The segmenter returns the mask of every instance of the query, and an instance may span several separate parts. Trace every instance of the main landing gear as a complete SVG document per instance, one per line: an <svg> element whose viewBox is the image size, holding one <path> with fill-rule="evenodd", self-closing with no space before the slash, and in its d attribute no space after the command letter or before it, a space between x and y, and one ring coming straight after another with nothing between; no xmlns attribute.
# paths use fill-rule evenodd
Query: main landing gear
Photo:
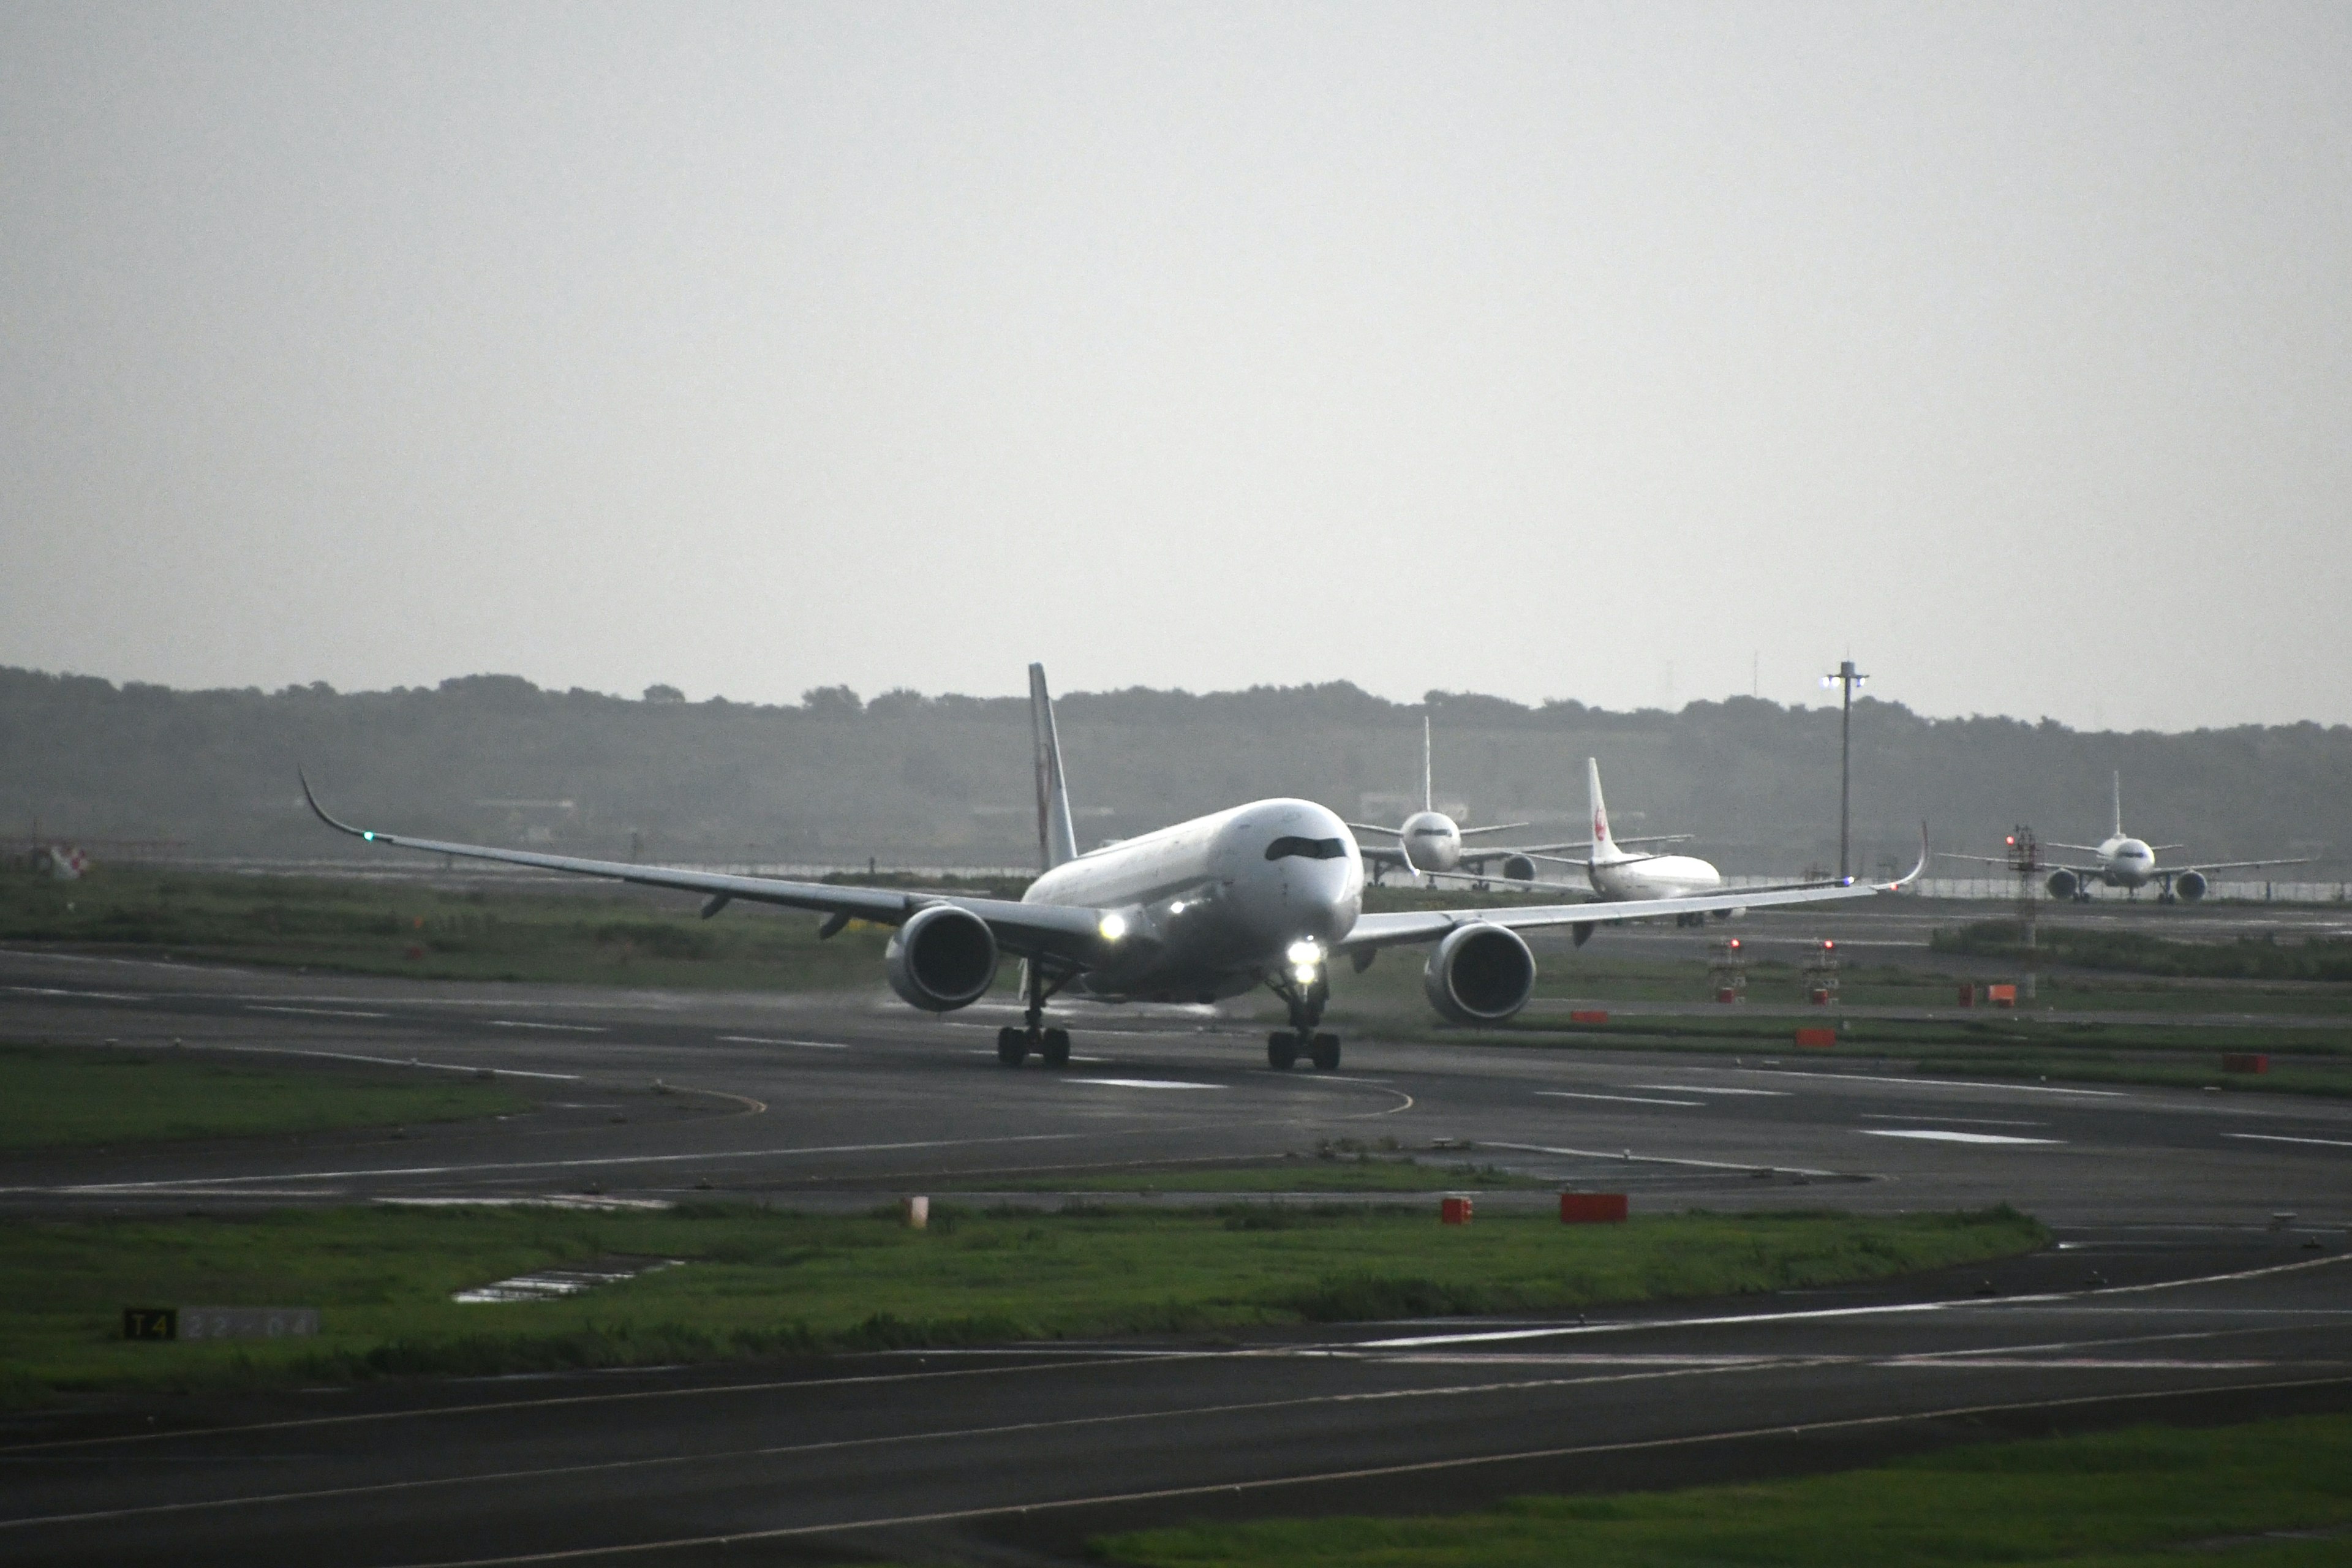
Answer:
<svg viewBox="0 0 2352 1568"><path fill-rule="evenodd" d="M1319 975L1311 984L1302 987L1289 983L1268 980L1269 986L1287 1004L1292 1027L1268 1035L1267 1054L1269 1068L1278 1071L1288 1071L1304 1053L1318 1070L1337 1070L1341 1061L1340 1039L1336 1034L1316 1031L1329 994L1328 985Z"/></svg>
<svg viewBox="0 0 2352 1568"><path fill-rule="evenodd" d="M1024 1025L1003 1027L999 1032L997 1048L1000 1063L1010 1068L1019 1068L1033 1050L1037 1053L1046 1067L1058 1068L1067 1065L1071 1049L1070 1035L1063 1028L1043 1026L1044 1004L1076 977L1074 972L1048 981L1041 965L1033 960L1024 963L1023 986L1026 1002Z"/></svg>

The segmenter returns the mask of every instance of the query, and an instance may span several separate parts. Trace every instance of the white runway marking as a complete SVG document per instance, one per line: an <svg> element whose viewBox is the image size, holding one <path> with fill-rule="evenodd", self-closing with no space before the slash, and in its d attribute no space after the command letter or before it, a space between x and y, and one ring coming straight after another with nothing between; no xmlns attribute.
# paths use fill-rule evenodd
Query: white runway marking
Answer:
<svg viewBox="0 0 2352 1568"><path fill-rule="evenodd" d="M1535 1092L1541 1096L1558 1098L1692 1108L1705 1108L1706 1102L1701 1100L1672 1100L1601 1093L1557 1090L1539 1090Z"/></svg>
<svg viewBox="0 0 2352 1568"><path fill-rule="evenodd" d="M607 1031L604 1026L583 1026L541 1022L496 1019L486 1021L489 1026L551 1031L599 1033Z"/></svg>
<svg viewBox="0 0 2352 1568"><path fill-rule="evenodd" d="M834 1050L846 1050L852 1047L845 1043L803 1039L733 1036L718 1037L720 1043L738 1043L793 1047Z"/></svg>
<svg viewBox="0 0 2352 1568"><path fill-rule="evenodd" d="M90 998L121 1001L140 1001L147 999L141 995L94 991L21 985L12 985L7 988L15 992L31 994Z"/></svg>
<svg viewBox="0 0 2352 1568"><path fill-rule="evenodd" d="M771 1158L838 1153L891 1152L1080 1140L1096 1136L1092 1131L1009 1135L961 1140L939 1140L655 1154L624 1155L525 1162L498 1162L409 1167L352 1169L109 1184L88 1184L53 1188L33 1187L0 1188L0 1192L48 1191L79 1194L177 1189L185 1186L221 1186L258 1183L452 1175L509 1171L552 1170Z"/></svg>
<svg viewBox="0 0 2352 1568"><path fill-rule="evenodd" d="M1706 1085L1647 1083L1623 1086L1629 1088L1716 1095L1790 1098L1792 1091Z"/></svg>
<svg viewBox="0 0 2352 1568"><path fill-rule="evenodd" d="M2106 1289L2095 1293L2053 1291L2000 1298L1962 1298L1917 1302L1649 1320L1622 1320L1593 1324L1563 1324L1525 1329L1478 1331L1359 1342L1346 1350L1410 1349L1435 1345L1478 1343L1673 1329L1771 1323L1871 1316L1900 1316L1969 1310L2000 1311L2029 1305L2066 1304L2071 1308L2084 1307L2092 1296L2102 1301L2136 1294L2224 1283L2308 1270L2338 1264L2352 1254L2338 1254L2326 1258L2224 1273Z"/></svg>
<svg viewBox="0 0 2352 1568"><path fill-rule="evenodd" d="M2226 1137L2246 1140L2336 1147L2352 1148L2352 1141L2324 1139L2320 1138L2231 1132L2222 1134Z"/></svg>
<svg viewBox="0 0 2352 1568"><path fill-rule="evenodd" d="M1152 1089L1223 1089L1226 1085L1168 1080L1114 1078L1073 1078L1063 1080L1071 1083Z"/></svg>
<svg viewBox="0 0 2352 1568"><path fill-rule="evenodd" d="M385 1013L262 1004L247 1004L248 1009L272 1013L369 1019L381 1019L388 1016Z"/></svg>
<svg viewBox="0 0 2352 1568"><path fill-rule="evenodd" d="M1972 1125L2010 1126L2044 1126L2045 1122L2028 1120L1958 1117L1940 1115L1931 1117L1924 1115L1909 1115L1899 1113L1862 1113L1861 1119L1867 1120L1917 1121L1932 1120L1940 1122L1955 1122Z"/></svg>
<svg viewBox="0 0 2352 1568"><path fill-rule="evenodd" d="M2068 1088L2041 1084L1933 1079L1921 1079L1842 1073L1829 1073L1786 1069L1759 1069L1775 1072L1778 1076L1868 1083L1885 1083L1944 1089L1971 1089L2065 1095L2097 1098L2131 1098L2126 1091Z"/></svg>
<svg viewBox="0 0 2352 1568"><path fill-rule="evenodd" d="M206 1044L204 1050L302 1057L450 1072L477 1073L493 1070L498 1076L572 1082L581 1081L581 1075L500 1068L491 1068L486 1064L455 1064L351 1053L278 1047Z"/></svg>
<svg viewBox="0 0 2352 1568"><path fill-rule="evenodd" d="M1760 1162L1735 1163L1676 1157L1633 1154L1629 1152L1592 1150L1486 1141L1479 1147L1633 1163L1662 1163L1670 1165L1749 1173L1768 1169L1775 1173L1812 1177L1833 1178L1843 1173L1828 1170L1769 1165Z"/></svg>
<svg viewBox="0 0 2352 1568"><path fill-rule="evenodd" d="M2061 1140L1976 1132L1941 1129L1856 1129L1863 1135L1978 1145L2046 1145L2062 1143Z"/></svg>

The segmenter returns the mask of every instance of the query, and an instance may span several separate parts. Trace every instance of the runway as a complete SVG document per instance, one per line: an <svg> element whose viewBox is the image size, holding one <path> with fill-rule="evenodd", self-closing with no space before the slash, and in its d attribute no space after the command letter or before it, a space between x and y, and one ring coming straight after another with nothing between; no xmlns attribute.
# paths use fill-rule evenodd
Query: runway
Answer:
<svg viewBox="0 0 2352 1568"><path fill-rule="evenodd" d="M106 1047L294 1053L415 1064L411 1071L515 1074L544 1104L504 1122L0 1160L0 1201L17 1213L91 1213L385 1198L581 1196L644 1202L733 1194L814 1206L1132 1169L1139 1188L1174 1163L1269 1159L1347 1137L1632 1194L1635 1210L1816 1205L1877 1211L2016 1203L2057 1228L2060 1250L1936 1279L1549 1321L1385 1324L1225 1342L1081 1345L160 1402L113 1402L9 1420L0 1449L0 1551L13 1562L449 1563L640 1547L639 1560L1076 1562L1091 1531L1206 1515L1452 1508L1517 1491L1643 1485L1817 1468L1966 1436L2160 1416L2204 1420L2345 1403L2352 1371L2345 1228L2352 1217L2352 1106L2326 1100L1929 1078L1872 1064L1349 1040L1345 1071L1269 1073L1255 1026L1193 1009L1071 1015L1077 1059L1063 1073L994 1062L994 1013L928 1019L877 996L769 997L414 984L0 952L8 1035Z"/></svg>

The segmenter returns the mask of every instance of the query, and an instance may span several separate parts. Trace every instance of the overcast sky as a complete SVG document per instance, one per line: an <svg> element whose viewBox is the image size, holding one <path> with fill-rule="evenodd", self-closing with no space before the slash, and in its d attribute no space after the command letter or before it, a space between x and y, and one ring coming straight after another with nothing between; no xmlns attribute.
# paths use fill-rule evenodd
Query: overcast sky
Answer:
<svg viewBox="0 0 2352 1568"><path fill-rule="evenodd" d="M553 686L787 701L813 684L1010 693L1041 658L1059 689L1352 681L1400 699L1436 687L1633 707L1744 692L1817 703L1816 677L1851 651L1881 694L1930 713L2002 712L2128 728L2352 716L2352 6L1532 5L139 5L5 3L0 17L0 662L184 685L377 687L503 670Z"/></svg>

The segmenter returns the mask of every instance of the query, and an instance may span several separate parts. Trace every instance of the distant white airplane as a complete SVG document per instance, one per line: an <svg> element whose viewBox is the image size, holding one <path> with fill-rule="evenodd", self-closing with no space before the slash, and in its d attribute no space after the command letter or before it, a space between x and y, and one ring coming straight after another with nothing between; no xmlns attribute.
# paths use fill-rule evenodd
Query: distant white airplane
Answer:
<svg viewBox="0 0 2352 1568"><path fill-rule="evenodd" d="M1589 840L1524 846L1465 846L1465 840L1473 837L1506 832L1531 826L1524 821L1462 828L1451 816L1435 809L1433 793L1433 752L1430 720L1424 715L1423 809L1407 816L1400 827L1354 823L1347 825L1355 834L1385 836L1397 841L1393 844L1365 844L1360 851L1375 882L1383 869L1399 868L1427 880L1446 879L1486 884L1488 867L1497 862L1502 878L1537 889L1551 885L1536 882L1536 858L1589 850ZM1628 839L1625 843L1659 843L1681 841L1688 835Z"/></svg>
<svg viewBox="0 0 2352 1568"><path fill-rule="evenodd" d="M2189 866L2161 868L2156 862L2158 852L2185 848L2183 844L2151 844L2125 833L2120 800L2120 772L2113 773L2113 826L2110 835L2097 845L2050 842L2049 847L2080 852L2095 857L2095 865L2062 866L2053 869L2045 884L2053 899L2089 902L2094 882L2126 889L2130 896L2153 882L2159 887L2159 902L2197 902L2209 891L2210 872L2308 863L2311 858L2196 863ZM1950 858L2007 867L2012 863L2007 858L1954 854Z"/></svg>
<svg viewBox="0 0 2352 1568"><path fill-rule="evenodd" d="M1030 666L1041 873L1019 900L798 881L629 864L417 838L352 826L327 814L302 779L308 803L326 825L373 844L562 871L705 895L706 918L739 899L823 913L820 935L831 936L856 918L896 927L883 963L889 986L911 1006L940 1014L970 1005L990 993L1004 954L1021 958L1025 1024L999 1030L999 1060L1016 1067L1034 1050L1051 1067L1069 1060L1068 1031L1044 1026L1045 1003L1066 988L1106 1001L1209 1002L1266 986L1287 1005L1290 1026L1267 1037L1269 1066L1286 1070L1302 1053L1326 1071L1340 1063L1339 1037L1318 1029L1329 995L1329 962L1344 955L1361 972L1384 946L1431 943L1423 992L1441 1016L1464 1025L1501 1022L1529 1000L1538 972L1520 931L1570 925L1581 939L1597 923L1864 898L1908 886L1927 862L1924 830L1919 867L1895 882L1626 902L1363 913L1363 857L1347 825L1324 806L1297 798L1259 800L1079 854L1053 713L1042 666Z"/></svg>
<svg viewBox="0 0 2352 1568"><path fill-rule="evenodd" d="M1583 865L1592 898L1606 902L1669 900L1707 896L1723 890L1723 879L1717 866L1695 856L1630 851L1611 829L1596 759L1587 757L1588 798L1591 834ZM1675 916L1677 925L1703 925L1710 912L1723 919L1739 911L1736 909L1684 912ZM1758 892L1780 892L1838 886L1829 881L1782 884L1749 889ZM1537 888L1550 889L1556 884L1541 883Z"/></svg>

